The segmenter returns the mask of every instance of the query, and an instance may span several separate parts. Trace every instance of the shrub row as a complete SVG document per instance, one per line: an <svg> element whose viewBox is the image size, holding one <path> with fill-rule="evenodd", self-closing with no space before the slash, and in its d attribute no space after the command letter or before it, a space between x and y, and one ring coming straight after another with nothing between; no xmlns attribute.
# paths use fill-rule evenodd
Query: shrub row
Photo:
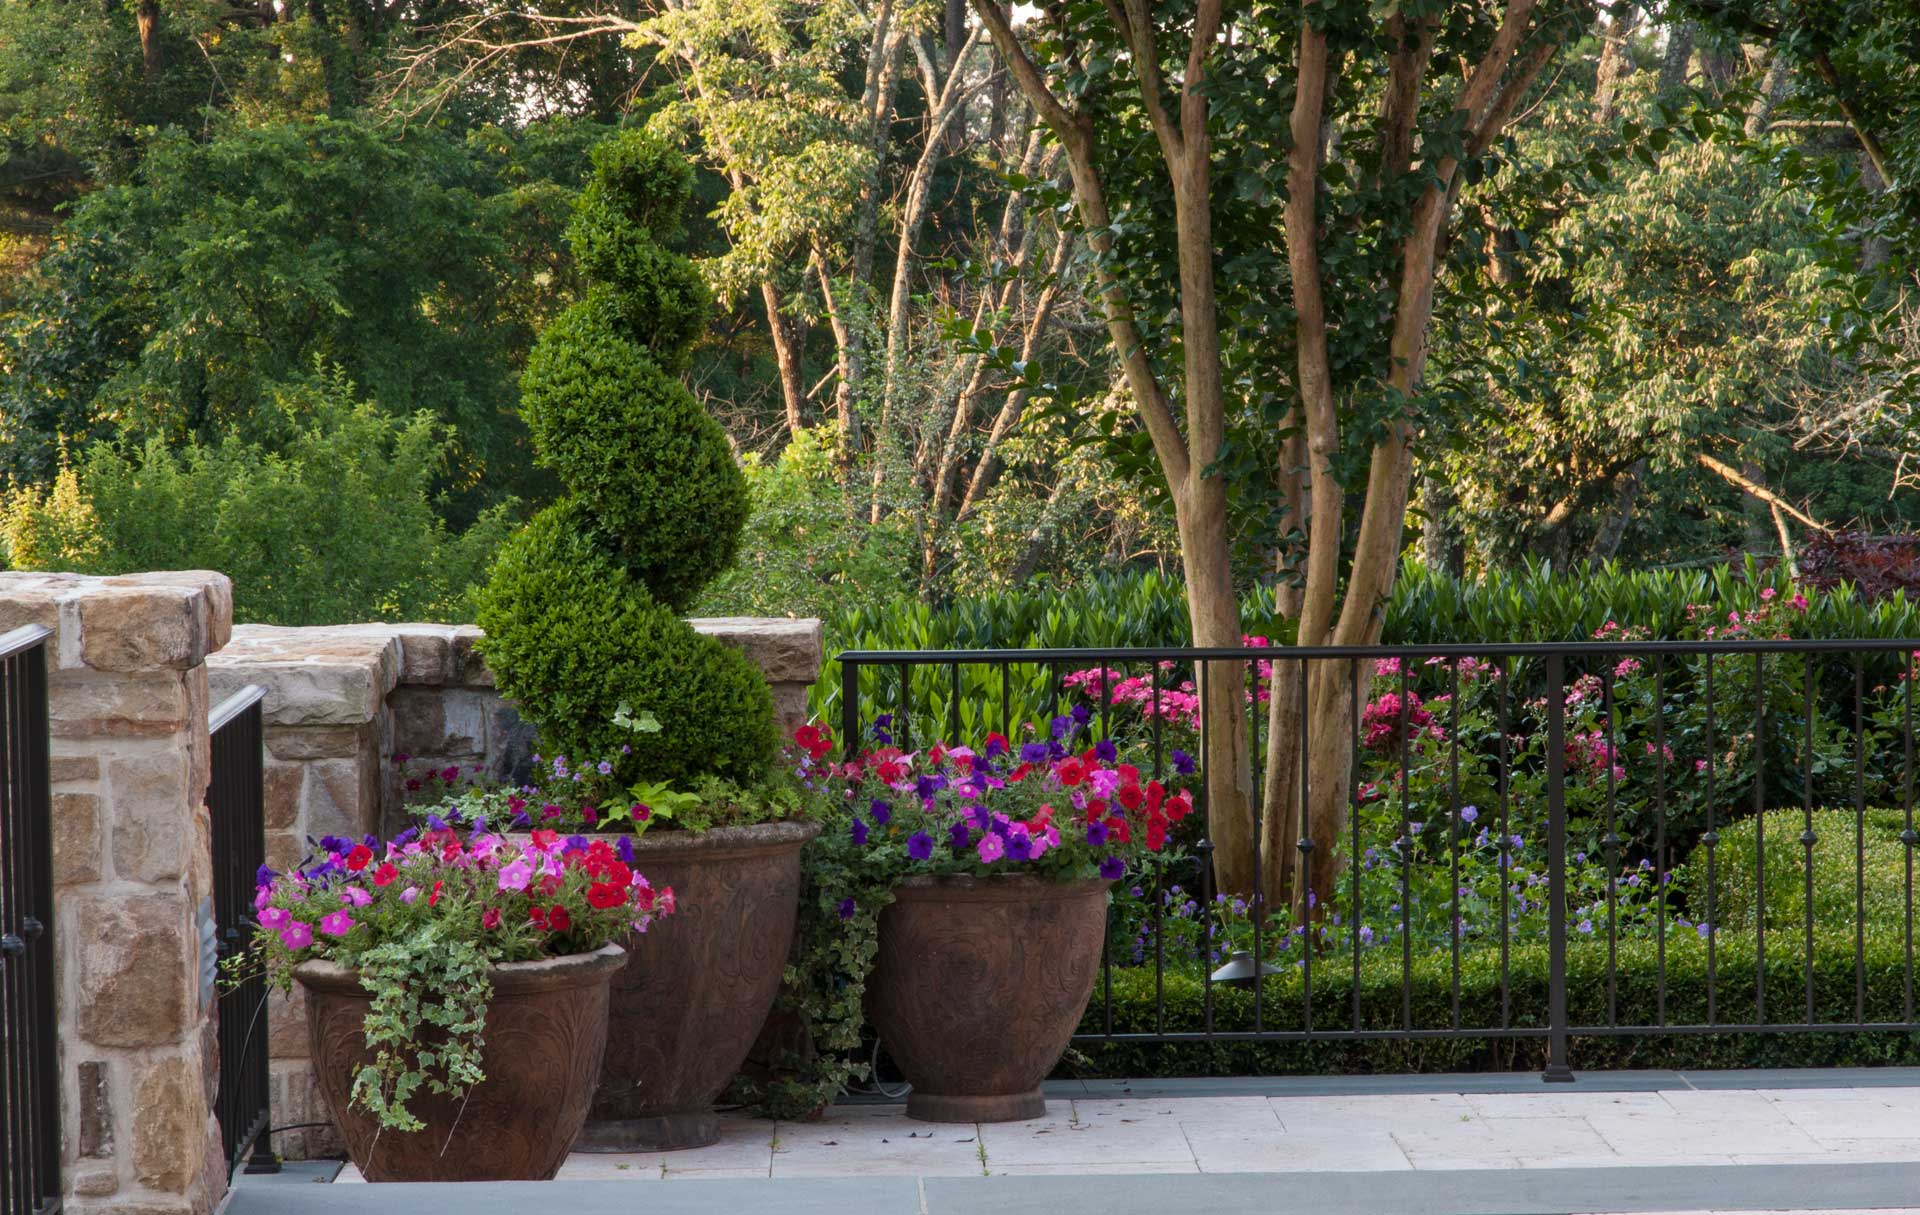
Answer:
<svg viewBox="0 0 1920 1215"><path fill-rule="evenodd" d="M1061 1065L1061 1076L1103 1077L1524 1070L1544 1065L1545 1039L1464 1037L1296 1042L1082 1042ZM1780 1032L1595 1034L1573 1039L1569 1056L1575 1069L1785 1067L1920 1064L1920 1034L1904 1031L1787 1031ZM1909 1023L1913 1015L1913 975L1907 938L1900 927L1871 923L1858 972L1852 931L1817 933L1813 952L1813 1022ZM1755 1022L1759 952L1753 937L1721 933L1714 945L1711 1019L1708 951L1702 939L1685 932L1668 938L1665 960L1664 1023L1673 1027ZM1609 987L1609 954L1604 938L1569 943L1568 1010L1572 1025L1652 1025L1661 1021L1661 970L1657 943L1647 940L1619 941ZM1447 952L1415 956L1404 994L1399 952L1379 950L1361 955L1358 1024L1364 1030L1397 1030L1408 1006L1415 1029L1444 1029L1453 1024L1453 965ZM1200 1031L1206 1024L1206 988L1197 974L1169 969L1164 977L1164 1020L1156 1020L1156 979L1151 967L1113 970L1110 993L1098 982L1080 1032L1096 1034L1114 1034ZM1807 1025L1807 956L1801 942L1768 935L1765 958L1765 1023L1773 1025ZM1498 947L1474 947L1460 957L1458 1025L1471 1029L1503 1025L1501 971ZM1544 1027L1548 1002L1548 954L1543 942L1511 948L1506 999L1512 1027ZM1313 977L1313 1025L1320 1030L1350 1030L1356 1025L1351 954L1317 957ZM1264 981L1261 1027L1275 1032L1304 1029L1304 974L1293 965ZM1218 1032L1250 1031L1255 1027L1253 991L1213 984L1212 1025Z"/></svg>

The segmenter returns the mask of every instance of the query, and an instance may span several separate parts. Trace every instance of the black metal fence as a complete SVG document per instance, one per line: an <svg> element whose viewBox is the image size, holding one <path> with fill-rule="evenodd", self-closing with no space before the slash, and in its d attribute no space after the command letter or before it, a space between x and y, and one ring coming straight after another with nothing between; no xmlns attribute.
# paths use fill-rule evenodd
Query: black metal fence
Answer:
<svg viewBox="0 0 1920 1215"><path fill-rule="evenodd" d="M214 864L214 920L221 961L245 956L252 935L256 874L265 861L262 709L263 689L252 685L226 699L208 715L211 740L211 781L207 797ZM269 1146L270 1075L266 984L257 967L241 966L225 975L219 999L218 1034L220 1064L216 1111L230 1170L251 1151L247 1172L277 1172L279 1165Z"/></svg>
<svg viewBox="0 0 1920 1215"><path fill-rule="evenodd" d="M0 1180L0 1215L25 1215L59 1209L61 1132L56 1066L57 1042L54 1015L54 960L46 645L50 630L30 625L0 636L0 1039Z"/></svg>
<svg viewBox="0 0 1920 1215"><path fill-rule="evenodd" d="M937 741L978 745L989 730L1021 743L1064 734L1073 748L1110 740L1154 779L1186 782L1199 808L1140 871L1117 884L1100 979L1079 1045L1539 1040L1544 1079L1572 1080L1569 1040L1658 1035L1846 1034L1920 1029L1915 1013L1913 681L1920 642L1745 640L1762 622L1734 620L1734 640L1401 647L846 652L839 656L839 719L848 756L884 741L907 750ZM1307 753L1326 730L1346 732L1345 771L1317 771L1247 805L1255 847L1247 889L1216 890L1221 863L1206 796L1206 756L1227 723L1246 734L1245 788L1263 789L1273 698L1296 697L1281 756ZM1266 876L1298 855L1333 854L1303 906L1262 895ZM1231 676L1245 688L1237 722L1213 720L1201 684ZM1352 687L1338 714L1313 718L1308 686ZM1335 817L1315 808L1314 791L1330 781Z"/></svg>

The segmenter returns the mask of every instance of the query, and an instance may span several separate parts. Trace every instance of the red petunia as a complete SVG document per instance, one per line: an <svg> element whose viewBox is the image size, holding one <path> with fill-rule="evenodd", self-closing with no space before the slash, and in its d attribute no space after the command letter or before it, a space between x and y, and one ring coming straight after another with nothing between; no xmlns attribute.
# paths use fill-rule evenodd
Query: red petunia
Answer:
<svg viewBox="0 0 1920 1215"><path fill-rule="evenodd" d="M486 930L495 930L500 926L502 917L498 908L490 907L483 912L482 919L482 927Z"/></svg>
<svg viewBox="0 0 1920 1215"><path fill-rule="evenodd" d="M1075 757L1070 757L1061 761L1055 768L1055 774L1064 786L1073 787L1082 783L1087 778L1087 767L1085 762Z"/></svg>
<svg viewBox="0 0 1920 1215"><path fill-rule="evenodd" d="M349 870L353 872L361 872L373 859L374 855L371 849L364 844L356 844L344 859Z"/></svg>
<svg viewBox="0 0 1920 1215"><path fill-rule="evenodd" d="M1146 806L1150 814L1159 812L1165 800L1166 791L1159 781L1153 780L1146 787Z"/></svg>
<svg viewBox="0 0 1920 1215"><path fill-rule="evenodd" d="M638 908L643 912L652 910L656 900L656 893L651 886L641 886L635 889L635 902Z"/></svg>
<svg viewBox="0 0 1920 1215"><path fill-rule="evenodd" d="M385 887L395 880L399 874L398 868L389 862L381 864L374 872L371 880L376 887Z"/></svg>
<svg viewBox="0 0 1920 1215"><path fill-rule="evenodd" d="M1171 821L1178 822L1192 812L1193 806L1190 792L1184 791L1167 800L1165 804L1166 815Z"/></svg>
<svg viewBox="0 0 1920 1215"><path fill-rule="evenodd" d="M544 929L547 925L548 913L546 908L536 905L529 910L529 922Z"/></svg>
<svg viewBox="0 0 1920 1215"><path fill-rule="evenodd" d="M1111 837L1119 843L1125 844L1130 842L1130 827L1126 819L1117 814L1106 821Z"/></svg>
<svg viewBox="0 0 1920 1215"><path fill-rule="evenodd" d="M1144 796L1140 786L1136 784L1124 784L1117 790L1117 799L1123 808L1129 811L1134 811L1139 809L1143 802Z"/></svg>
<svg viewBox="0 0 1920 1215"><path fill-rule="evenodd" d="M1085 817L1088 822L1098 821L1106 816L1110 807L1104 799L1093 798L1088 800L1084 813Z"/></svg>
<svg viewBox="0 0 1920 1215"><path fill-rule="evenodd" d="M432 907L436 905L442 892L443 882L437 879L434 883L428 899L428 906Z"/></svg>
<svg viewBox="0 0 1920 1215"><path fill-rule="evenodd" d="M570 927L570 915L564 906L556 904L552 908L548 915L548 926L554 933L565 933Z"/></svg>
<svg viewBox="0 0 1920 1215"><path fill-rule="evenodd" d="M589 887L587 898L590 905L597 909L604 910L619 906L626 901L626 889L605 883L597 883Z"/></svg>
<svg viewBox="0 0 1920 1215"><path fill-rule="evenodd" d="M1148 821L1146 831L1146 842L1149 849L1156 852L1160 851L1166 842L1167 826L1165 819L1153 818Z"/></svg>
<svg viewBox="0 0 1920 1215"><path fill-rule="evenodd" d="M558 832L543 828L534 830L531 834L531 839L534 846L543 852L551 850L559 841Z"/></svg>

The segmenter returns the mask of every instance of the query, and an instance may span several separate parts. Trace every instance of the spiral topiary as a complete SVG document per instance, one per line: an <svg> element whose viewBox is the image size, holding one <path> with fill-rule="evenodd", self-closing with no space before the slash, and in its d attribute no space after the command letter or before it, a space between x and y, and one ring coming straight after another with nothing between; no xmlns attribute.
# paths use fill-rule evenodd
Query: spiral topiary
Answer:
<svg viewBox="0 0 1920 1215"><path fill-rule="evenodd" d="M733 562L748 512L748 490L723 431L675 377L709 312L710 298L689 259L668 249L691 191L691 170L671 148L643 133L625 131L594 149L594 175L579 200L567 235L591 289L543 331L522 376L522 408L540 462L561 477L569 495L541 512L503 548L478 599L483 651L501 690L539 727L542 747L584 761L612 759L623 779L683 782L706 774L748 783L764 773L776 750L771 698L764 676L740 653L694 631L678 617L703 588ZM612 723L620 706L653 714L662 729L642 734Z"/></svg>

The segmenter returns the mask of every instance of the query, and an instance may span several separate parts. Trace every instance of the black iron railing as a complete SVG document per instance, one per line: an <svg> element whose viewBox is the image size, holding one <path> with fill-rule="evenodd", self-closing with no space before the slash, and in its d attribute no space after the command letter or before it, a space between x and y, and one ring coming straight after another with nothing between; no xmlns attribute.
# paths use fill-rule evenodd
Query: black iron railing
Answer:
<svg viewBox="0 0 1920 1215"><path fill-rule="evenodd" d="M1544 1079L1571 1080L1570 1039L1920 1030L1914 999L1914 682L1918 641L1744 640L1767 623L1751 618L1727 623L1736 639L1689 642L1597 641L1561 645L851 652L839 655L838 715L848 756L884 741L904 749L1006 733L1014 746L1062 732L1076 748L1108 740L1157 780L1185 780L1200 807L1165 848L1117 886L1100 982L1077 1041L1083 1045L1417 1041L1428 1039L1540 1040ZM1226 866L1207 794L1206 758L1224 725L1206 706L1206 683L1238 680L1236 729L1246 731L1243 824L1262 845ZM1292 769L1330 730L1345 733L1336 771L1314 770L1262 794L1271 758ZM1293 698L1282 747L1269 749L1274 698ZM1217 886L1230 870L1241 888Z"/></svg>
<svg viewBox="0 0 1920 1215"><path fill-rule="evenodd" d="M251 685L225 700L209 714L211 779L207 797L214 864L214 922L221 961L243 957L250 945L258 871L265 862L262 709L263 689ZM270 1075L266 984L256 966L233 967L224 977L219 998L218 1036L220 1064L216 1109L229 1168L236 1168L248 1153L247 1172L277 1172L279 1165L269 1146Z"/></svg>
<svg viewBox="0 0 1920 1215"><path fill-rule="evenodd" d="M59 1210L61 1130L56 1066L57 1042L54 1015L54 939L46 643L51 631L35 625L0 635L0 1052L0 1181L0 1215L28 1215Z"/></svg>

